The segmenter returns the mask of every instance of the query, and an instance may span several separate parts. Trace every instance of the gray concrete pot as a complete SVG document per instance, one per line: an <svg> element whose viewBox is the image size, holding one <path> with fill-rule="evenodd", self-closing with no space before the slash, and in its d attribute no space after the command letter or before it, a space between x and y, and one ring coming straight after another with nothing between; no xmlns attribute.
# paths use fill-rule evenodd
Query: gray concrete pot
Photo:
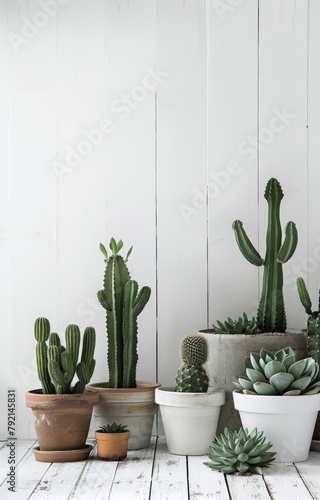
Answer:
<svg viewBox="0 0 320 500"><path fill-rule="evenodd" d="M238 411L234 409L232 393L234 389L233 378L242 375L245 370L244 359L252 352L259 352L261 348L265 348L271 351L276 351L285 347L290 346L295 351L297 359L301 359L307 356L307 335L300 330L282 333L266 333L250 335L226 334L218 334L213 330L200 330L208 342L208 359L204 366L207 372L209 379L209 390L222 389L226 390L226 400L225 404L221 409L217 433L221 433L226 426L232 430L240 429L241 423Z"/></svg>

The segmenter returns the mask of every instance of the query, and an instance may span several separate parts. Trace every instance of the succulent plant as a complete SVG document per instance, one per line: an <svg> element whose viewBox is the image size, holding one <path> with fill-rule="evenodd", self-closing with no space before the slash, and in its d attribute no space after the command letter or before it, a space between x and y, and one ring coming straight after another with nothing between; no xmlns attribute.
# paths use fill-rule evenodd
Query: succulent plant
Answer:
<svg viewBox="0 0 320 500"><path fill-rule="evenodd" d="M50 324L48 319L40 317L36 319L34 327L34 334L37 342L36 347L36 358L38 374L42 387L43 394L57 394L80 393L84 392L86 384L90 382L95 366L95 361L93 358L96 338L94 328L88 326L84 331L82 347L82 353L80 363L78 360L80 345L80 331L77 325L68 325L65 332L66 347L61 345L60 338L58 334L54 332L50 333ZM70 386L76 373L79 380L78 380L73 388Z"/></svg>
<svg viewBox="0 0 320 500"><path fill-rule="evenodd" d="M210 447L210 451L207 455L210 461L203 463L215 471L220 471L226 474L239 473L254 472L255 468L268 465L275 459L276 453L268 451L273 445L266 441L262 431L258 432L256 428L250 432L242 427L237 431L232 431L226 427L220 437L216 436Z"/></svg>
<svg viewBox="0 0 320 500"><path fill-rule="evenodd" d="M318 311L312 311L312 305L309 294L306 287L305 283L302 277L298 277L296 282L299 296L302 304L304 306L305 310L308 315L307 325L308 345L308 352L309 356L313 357L319 364L320 361L320 289L319 292L319 298Z"/></svg>
<svg viewBox="0 0 320 500"><path fill-rule="evenodd" d="M253 316L251 320L249 320L247 315L244 311L242 318L241 316L236 320L232 320L229 316L224 323L218 320L217 321L218 326L213 325L213 327L217 333L226 334L252 334L256 333L258 328L257 325L256 320Z"/></svg>
<svg viewBox="0 0 320 500"><path fill-rule="evenodd" d="M99 432L106 433L122 433L127 431L127 425L118 424L115 422L111 423L113 424L109 424L102 426L99 427Z"/></svg>
<svg viewBox="0 0 320 500"><path fill-rule="evenodd" d="M245 394L274 395L289 395L291 396L307 394L314 394L320 392L320 381L317 381L319 370L319 364L311 357L296 361L295 353L291 347L286 347L274 353L262 348L259 354L251 351L250 356L245 358L245 364L246 370L244 375L234 380L234 384L238 391Z"/></svg>
<svg viewBox="0 0 320 500"><path fill-rule="evenodd" d="M137 318L144 308L150 298L151 290L148 286L143 286L138 294L138 283L130 278L130 275L126 264L133 247L131 247L128 252L125 259L118 253L124 245L122 241L117 242L112 237L109 244L112 253L111 257L102 243L100 249L104 256L106 265L104 276L104 288L96 293L101 306L106 309L106 320L108 343L108 353L109 383L109 388L132 388L136 387L136 370L138 358L137 349L137 337L138 331Z"/></svg>
<svg viewBox="0 0 320 500"><path fill-rule="evenodd" d="M202 365L206 362L207 358L208 347L206 339L200 334L195 333L193 334L189 334L183 337L180 344L180 356L183 364L178 370L176 378L176 392L207 392L209 380L206 372Z"/></svg>
<svg viewBox="0 0 320 500"><path fill-rule="evenodd" d="M266 252L264 260L254 247L248 237L243 227L242 222L238 220L234 221L233 226L237 243L241 252L250 263L257 266L264 266L262 293L258 309L257 320L258 330L262 332L285 332L286 328L286 319L283 292L283 275L282 264L286 263L293 255L297 245L298 237L296 226L292 221L288 222L285 229L285 239L281 246L282 237L282 233L280 221L280 207L281 201L284 195L281 187L277 179L271 178L267 183L264 196L268 203L268 224L266 238Z"/></svg>

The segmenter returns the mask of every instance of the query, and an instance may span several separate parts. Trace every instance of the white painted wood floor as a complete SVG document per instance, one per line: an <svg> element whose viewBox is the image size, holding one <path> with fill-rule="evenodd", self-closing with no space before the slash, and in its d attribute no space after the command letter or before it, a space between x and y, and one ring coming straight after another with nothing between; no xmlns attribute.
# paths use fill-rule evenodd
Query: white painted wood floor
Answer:
<svg viewBox="0 0 320 500"><path fill-rule="evenodd" d="M274 464L267 468L263 468L263 475L239 476L231 475L225 476L204 466L205 456L195 457L176 456L168 453L164 438L153 438L150 448L136 451L129 451L127 459L118 463L98 460L94 449L87 461L68 463L37 463L31 450L36 445L34 441L16 441L16 488L14 493L8 491L7 474L9 470L8 459L8 447L6 442L1 442L0 453L0 500L32 500L101 500L105 499L116 500L146 499L155 500L190 500L214 498L241 500L255 499L294 500L320 499L320 453L311 452L308 461L296 464Z"/></svg>

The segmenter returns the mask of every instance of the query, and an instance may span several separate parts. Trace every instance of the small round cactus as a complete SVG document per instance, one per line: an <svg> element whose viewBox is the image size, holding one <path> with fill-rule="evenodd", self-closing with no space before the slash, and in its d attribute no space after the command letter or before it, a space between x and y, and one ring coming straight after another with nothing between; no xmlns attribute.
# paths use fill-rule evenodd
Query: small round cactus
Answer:
<svg viewBox="0 0 320 500"><path fill-rule="evenodd" d="M177 372L176 381L176 392L207 392L209 380L206 372L202 365L206 362L208 349L206 338L199 334L195 333L193 334L189 334L183 337L180 344L180 354L183 364Z"/></svg>
<svg viewBox="0 0 320 500"><path fill-rule="evenodd" d="M226 474L254 472L255 467L265 466L274 460L276 453L268 451L273 445L266 441L262 431L258 432L256 427L251 433L246 429L240 428L238 432L225 428L224 433L214 439L210 447L210 451L207 456L211 461L203 463L215 471L220 471Z"/></svg>

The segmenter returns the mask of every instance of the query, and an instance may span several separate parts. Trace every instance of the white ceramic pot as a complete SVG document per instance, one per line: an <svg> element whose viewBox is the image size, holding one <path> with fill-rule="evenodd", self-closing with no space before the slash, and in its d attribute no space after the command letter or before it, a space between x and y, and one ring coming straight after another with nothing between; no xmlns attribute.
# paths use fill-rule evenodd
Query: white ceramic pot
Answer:
<svg viewBox="0 0 320 500"><path fill-rule="evenodd" d="M209 451L209 447L215 436L221 408L225 401L225 390L218 390L213 392L201 393L176 392L173 388L158 387L155 392L155 400L159 405L162 419L169 453L180 455L204 455Z"/></svg>
<svg viewBox="0 0 320 500"><path fill-rule="evenodd" d="M249 395L238 393L234 391L233 396L235 408L239 410L242 427L246 428L250 431L256 427L259 431L263 431L266 437L266 440L271 442L274 446L269 450L277 453L275 460L277 462L299 462L307 460L309 453L312 437L318 412L320 408L320 394L296 396L271 396Z"/></svg>
<svg viewBox="0 0 320 500"><path fill-rule="evenodd" d="M294 331L283 333L261 333L252 335L228 334L218 334L211 330L203 330L199 332L204 335L208 343L208 359L204 366L209 378L209 390L222 389L226 390L226 401L221 411L217 432L221 434L226 426L232 430L238 430L241 424L238 413L234 409L232 393L235 388L233 383L233 379L241 374L245 371L245 366L244 361L246 356L249 356L250 352L260 352L262 347L271 351L276 351L290 345L295 352L297 360L307 357L307 338L306 334L300 331Z"/></svg>

